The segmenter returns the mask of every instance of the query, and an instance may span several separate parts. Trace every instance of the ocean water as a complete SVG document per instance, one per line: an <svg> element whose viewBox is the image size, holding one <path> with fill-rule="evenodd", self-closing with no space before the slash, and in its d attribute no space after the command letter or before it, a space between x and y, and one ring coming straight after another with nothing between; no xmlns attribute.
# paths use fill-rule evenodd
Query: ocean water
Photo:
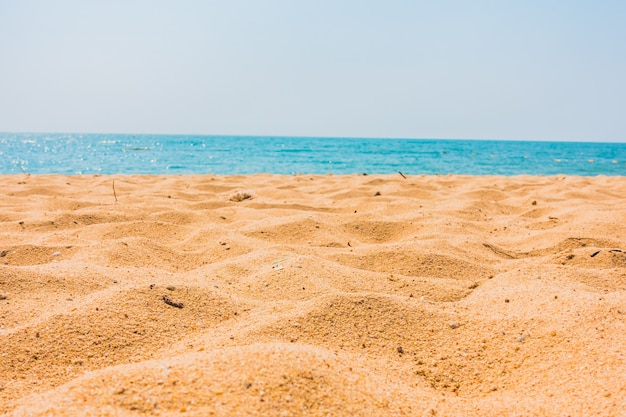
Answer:
<svg viewBox="0 0 626 417"><path fill-rule="evenodd" d="M222 136L93 134L52 134L0 133L0 174L28 173L33 174L202 174L209 173L223 175L264 173L283 174L385 174L401 172L407 174L515 175L519 174L548 175L560 174L590 176L601 175L626 175L626 143L541 142L478 140L386 139Z"/></svg>

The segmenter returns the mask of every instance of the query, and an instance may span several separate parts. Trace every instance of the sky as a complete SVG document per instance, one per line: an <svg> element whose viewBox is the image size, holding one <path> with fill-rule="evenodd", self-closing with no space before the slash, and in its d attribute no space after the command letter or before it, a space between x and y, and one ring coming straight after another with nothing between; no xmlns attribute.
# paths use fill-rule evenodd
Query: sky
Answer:
<svg viewBox="0 0 626 417"><path fill-rule="evenodd" d="M119 0L0 0L0 132L151 133L178 134L492 139L626 142L626 1L530 0L525 1L293 0Z"/></svg>

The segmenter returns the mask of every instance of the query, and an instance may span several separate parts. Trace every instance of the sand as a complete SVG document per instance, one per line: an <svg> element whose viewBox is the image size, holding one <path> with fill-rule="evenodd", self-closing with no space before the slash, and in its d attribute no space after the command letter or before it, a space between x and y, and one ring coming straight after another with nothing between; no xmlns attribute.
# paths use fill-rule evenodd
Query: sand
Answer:
<svg viewBox="0 0 626 417"><path fill-rule="evenodd" d="M262 415L267 416L591 416L625 416L626 410L626 177L513 176L505 177L365 175L343 176L0 176L0 413L18 416Z"/></svg>

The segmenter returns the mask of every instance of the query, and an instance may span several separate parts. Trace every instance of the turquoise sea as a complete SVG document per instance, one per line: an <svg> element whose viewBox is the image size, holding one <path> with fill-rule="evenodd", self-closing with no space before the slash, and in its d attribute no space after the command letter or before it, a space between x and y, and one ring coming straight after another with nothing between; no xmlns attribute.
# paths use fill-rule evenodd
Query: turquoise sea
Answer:
<svg viewBox="0 0 626 417"><path fill-rule="evenodd" d="M561 174L591 176L600 175L626 175L626 143L537 142L523 141L485 140L388 139L352 138L282 137L159 135L102 134L50 134L0 133L0 174L28 173L33 174L199 174L210 173L224 175L262 173L285 174L353 174L357 173L384 174L401 172L405 174L437 174L510 175L524 174L543 175Z"/></svg>

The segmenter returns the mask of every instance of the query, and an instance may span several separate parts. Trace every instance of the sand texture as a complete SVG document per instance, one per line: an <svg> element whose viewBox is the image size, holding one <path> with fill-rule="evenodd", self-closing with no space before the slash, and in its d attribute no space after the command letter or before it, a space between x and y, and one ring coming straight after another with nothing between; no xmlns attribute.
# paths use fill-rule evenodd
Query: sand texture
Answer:
<svg viewBox="0 0 626 417"><path fill-rule="evenodd" d="M0 414L20 416L209 416L626 416L626 177L532 177L408 176L335 176L0 176Z"/></svg>

